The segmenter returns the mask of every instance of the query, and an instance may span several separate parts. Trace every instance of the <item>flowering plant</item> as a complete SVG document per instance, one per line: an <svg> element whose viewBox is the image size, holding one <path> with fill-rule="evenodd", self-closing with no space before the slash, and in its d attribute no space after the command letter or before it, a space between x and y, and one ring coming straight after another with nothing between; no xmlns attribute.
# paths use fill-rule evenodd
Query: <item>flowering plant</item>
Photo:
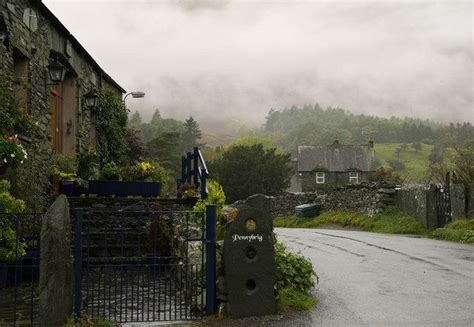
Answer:
<svg viewBox="0 0 474 327"><path fill-rule="evenodd" d="M162 167L157 164L155 164L148 162L144 161L136 164L136 165L126 168L123 173L123 179L129 181L159 182L164 183L166 182L168 175L166 171Z"/></svg>
<svg viewBox="0 0 474 327"><path fill-rule="evenodd" d="M16 134L15 136L10 136L6 138L0 137L0 166L16 167L20 164L23 164L23 161L28 157L27 153L21 144Z"/></svg>
<svg viewBox="0 0 474 327"><path fill-rule="evenodd" d="M26 114L19 119L17 126L18 132L33 135L39 132L39 121L35 120L33 116L30 114Z"/></svg>

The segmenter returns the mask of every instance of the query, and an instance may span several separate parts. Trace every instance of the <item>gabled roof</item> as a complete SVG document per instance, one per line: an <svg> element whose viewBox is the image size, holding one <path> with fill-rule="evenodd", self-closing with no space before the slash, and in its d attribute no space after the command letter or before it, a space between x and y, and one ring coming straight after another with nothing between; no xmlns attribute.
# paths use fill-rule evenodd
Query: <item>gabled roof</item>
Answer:
<svg viewBox="0 0 474 327"><path fill-rule="evenodd" d="M64 37L68 39L76 50L86 58L90 63L102 76L105 80L116 88L122 93L126 93L126 90L123 88L103 70L95 60L79 42L68 30L61 22L49 9L41 0L31 0L32 4L36 5L36 6L49 20L58 30L64 34Z"/></svg>
<svg viewBox="0 0 474 327"><path fill-rule="evenodd" d="M308 172L318 170L332 172L361 171L364 172L375 171L373 166L374 158L374 153L373 149L367 145L341 145L337 140L334 144L326 146L298 146L298 172Z"/></svg>

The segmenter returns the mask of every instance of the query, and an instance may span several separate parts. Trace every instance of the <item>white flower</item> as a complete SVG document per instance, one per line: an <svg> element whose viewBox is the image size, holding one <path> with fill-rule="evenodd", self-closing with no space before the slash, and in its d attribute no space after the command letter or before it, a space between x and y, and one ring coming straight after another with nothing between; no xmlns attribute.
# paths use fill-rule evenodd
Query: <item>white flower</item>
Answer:
<svg viewBox="0 0 474 327"><path fill-rule="evenodd" d="M22 161L24 160L20 161L20 164L23 164L24 161Z"/></svg>
<svg viewBox="0 0 474 327"><path fill-rule="evenodd" d="M13 153L9 155L13 158L15 157L15 154Z"/></svg>
<svg viewBox="0 0 474 327"><path fill-rule="evenodd" d="M3 159L4 163L7 163L7 159L5 158Z"/></svg>

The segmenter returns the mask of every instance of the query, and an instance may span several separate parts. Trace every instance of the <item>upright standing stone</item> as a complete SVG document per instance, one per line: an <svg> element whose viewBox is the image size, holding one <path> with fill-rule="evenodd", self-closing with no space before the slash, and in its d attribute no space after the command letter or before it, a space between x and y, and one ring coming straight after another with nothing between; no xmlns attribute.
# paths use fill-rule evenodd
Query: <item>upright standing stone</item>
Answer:
<svg viewBox="0 0 474 327"><path fill-rule="evenodd" d="M270 211L270 200L263 195L254 195L238 206L239 212L226 234L224 244L225 281L228 293L228 314L235 317L254 316L276 314L277 310L275 293L276 273L272 218Z"/></svg>
<svg viewBox="0 0 474 327"><path fill-rule="evenodd" d="M71 226L69 206L66 196L60 195L48 210L41 225L40 258L40 326L46 326L50 327L62 326L72 314L73 304L73 263L71 247Z"/></svg>

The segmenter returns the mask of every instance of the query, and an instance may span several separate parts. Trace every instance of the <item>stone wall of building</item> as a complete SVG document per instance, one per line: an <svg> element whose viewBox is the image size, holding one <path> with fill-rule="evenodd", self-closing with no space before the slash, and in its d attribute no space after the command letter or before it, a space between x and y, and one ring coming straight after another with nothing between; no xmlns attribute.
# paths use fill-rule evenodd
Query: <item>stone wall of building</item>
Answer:
<svg viewBox="0 0 474 327"><path fill-rule="evenodd" d="M30 210L37 211L45 208L49 194L49 184L52 130L51 126L52 112L50 101L50 84L47 66L51 63L52 59L58 59L68 70L64 81L60 86L63 98L62 121L59 126L63 141L62 152L70 156L96 147L93 112L84 105L84 95L91 90L105 88L112 89L120 98L122 90L112 79L105 74L94 60L69 33L45 6L41 1L25 0L0 0L0 28L6 28L8 36L4 42L0 42L0 85L5 92L0 92L0 110L5 111L4 105L14 106L23 111L25 115L31 114L38 127L38 132L34 135L19 135L29 156L25 163L15 170L10 170L7 177L12 184L12 193L27 200ZM3 98L12 96L17 99L15 104ZM22 134L17 131L12 131L13 134Z"/></svg>
<svg viewBox="0 0 474 327"><path fill-rule="evenodd" d="M334 210L353 211L357 211L373 215L383 210L386 205L395 204L395 190L393 185L374 183L363 183L323 189L314 192L298 193L287 193L283 195L271 198L272 206L272 214L274 217L278 216L293 215L295 212L295 206L307 203L319 203L324 211Z"/></svg>
<svg viewBox="0 0 474 327"><path fill-rule="evenodd" d="M330 189L336 186L346 186L349 182L349 172L325 172L325 184L316 184L316 172L302 172L301 175L296 176L298 180L296 183L301 186L301 192L311 192L323 189ZM369 182L370 172L358 172L358 183L364 183Z"/></svg>

